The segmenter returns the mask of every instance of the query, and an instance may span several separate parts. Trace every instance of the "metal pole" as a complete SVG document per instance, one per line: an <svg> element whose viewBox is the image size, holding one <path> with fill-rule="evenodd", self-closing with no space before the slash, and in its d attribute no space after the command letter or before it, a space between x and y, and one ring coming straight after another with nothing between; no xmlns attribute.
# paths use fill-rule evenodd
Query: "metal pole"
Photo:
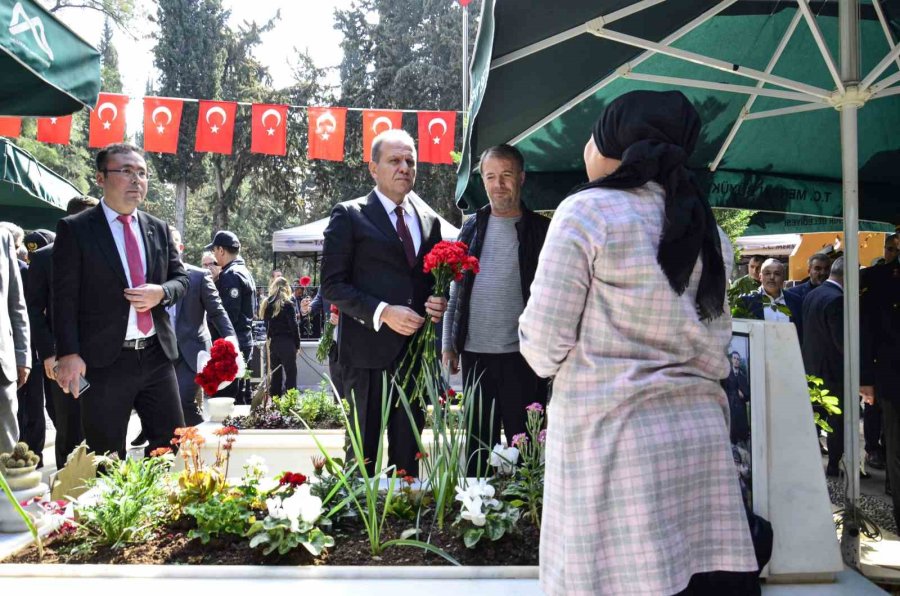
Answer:
<svg viewBox="0 0 900 596"><path fill-rule="evenodd" d="M468 9L467 5L461 5L462 15L462 104L463 118L465 119L468 106L468 62L467 58L468 48Z"/></svg>
<svg viewBox="0 0 900 596"><path fill-rule="evenodd" d="M859 252L858 215L858 105L845 102L840 113L843 190L844 241L845 247L844 300L844 432L847 490L845 504L850 519L845 520L842 547L845 561L849 566L858 567L859 553L858 525L853 519L859 496L859 473L860 465L859 442ZM855 91L859 78L858 0L841 0L839 6L840 57L841 78L848 92Z"/></svg>

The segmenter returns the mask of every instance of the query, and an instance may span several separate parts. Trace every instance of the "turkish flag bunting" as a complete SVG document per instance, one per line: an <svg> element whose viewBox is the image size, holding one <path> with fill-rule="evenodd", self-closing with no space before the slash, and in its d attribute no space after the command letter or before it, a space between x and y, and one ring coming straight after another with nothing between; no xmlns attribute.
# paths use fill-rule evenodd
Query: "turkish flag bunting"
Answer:
<svg viewBox="0 0 900 596"><path fill-rule="evenodd" d="M273 155L286 155L287 111L289 106L283 105L261 104L252 104L251 152Z"/></svg>
<svg viewBox="0 0 900 596"><path fill-rule="evenodd" d="M363 156L366 163L370 161L371 153L371 144L375 137L382 132L391 129L400 129L402 124L402 112L396 111L388 111L364 110L362 115L363 123Z"/></svg>
<svg viewBox="0 0 900 596"><path fill-rule="evenodd" d="M0 116L0 136L12 138L20 137L22 120L18 117L6 117Z"/></svg>
<svg viewBox="0 0 900 596"><path fill-rule="evenodd" d="M309 107L308 112L308 158L336 161L343 161L344 157L345 126L347 109L330 107Z"/></svg>
<svg viewBox="0 0 900 596"><path fill-rule="evenodd" d="M67 116L46 118L37 118L37 140L41 142L65 145L69 145L72 120L72 115Z"/></svg>
<svg viewBox="0 0 900 596"><path fill-rule="evenodd" d="M129 100L128 96L108 93L100 93L95 109L90 114L89 137L88 147L105 147L110 144L123 142L125 135L125 109Z"/></svg>
<svg viewBox="0 0 900 596"><path fill-rule="evenodd" d="M199 152L207 152L225 154L232 154L232 149L235 118L238 103L201 100L199 104L199 114L196 132L195 150Z"/></svg>
<svg viewBox="0 0 900 596"><path fill-rule="evenodd" d="M419 111L418 116L418 126L419 140L418 161L424 163L452 164L451 152L454 150L456 112L450 111Z"/></svg>
<svg viewBox="0 0 900 596"><path fill-rule="evenodd" d="M180 124L183 108L183 100L175 99L151 97L144 97L144 149L149 152L173 154L177 153Z"/></svg>

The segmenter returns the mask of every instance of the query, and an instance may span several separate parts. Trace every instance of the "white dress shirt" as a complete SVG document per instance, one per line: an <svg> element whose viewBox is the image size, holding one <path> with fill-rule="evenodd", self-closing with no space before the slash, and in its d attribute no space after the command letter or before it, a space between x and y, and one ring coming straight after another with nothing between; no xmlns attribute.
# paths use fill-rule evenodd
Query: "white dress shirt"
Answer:
<svg viewBox="0 0 900 596"><path fill-rule="evenodd" d="M109 225L129 286L134 287L131 277L125 247L124 224L117 219L120 214L109 207L102 199L101 205ZM145 335L137 326L137 311L130 305L125 340L129 340L156 335L155 324ZM142 266L146 277L147 266L146 251L141 230L135 211L132 215L130 225L138 244Z"/></svg>
<svg viewBox="0 0 900 596"><path fill-rule="evenodd" d="M417 255L421 246L422 234L418 217L413 207L408 194L398 206L403 207L404 216L404 220L413 242L415 255ZM398 205L379 191L376 186L375 192L381 203L387 213L393 228L397 230L397 215L395 211ZM379 331L382 323L381 318L381 314L388 304L381 301L374 314L373 324L375 331Z"/></svg>
<svg viewBox="0 0 900 596"><path fill-rule="evenodd" d="M764 290L762 292L764 320L775 322L790 322L790 317L779 310L772 308L772 298ZM774 301L776 305L786 306L786 304L783 292L782 291Z"/></svg>

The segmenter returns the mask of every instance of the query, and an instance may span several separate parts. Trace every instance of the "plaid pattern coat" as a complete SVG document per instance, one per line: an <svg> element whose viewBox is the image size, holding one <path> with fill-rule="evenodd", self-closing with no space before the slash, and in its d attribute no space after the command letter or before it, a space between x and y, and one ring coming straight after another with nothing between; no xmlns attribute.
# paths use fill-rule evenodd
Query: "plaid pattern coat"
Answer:
<svg viewBox="0 0 900 596"><path fill-rule="evenodd" d="M732 332L729 313L711 322L700 322L694 303L702 267L699 258L688 288L681 297L672 290L656 259L664 215L662 187L653 182L634 190L588 189L565 200L556 212L543 249L529 301L520 319L521 352L538 375L554 378L548 425L545 487L540 552L541 586L549 595L609 594L672 595L684 589L694 573L717 570L754 571L757 566L729 443L727 399L718 381L729 374L725 352ZM732 263L731 245L721 232L725 263Z"/></svg>

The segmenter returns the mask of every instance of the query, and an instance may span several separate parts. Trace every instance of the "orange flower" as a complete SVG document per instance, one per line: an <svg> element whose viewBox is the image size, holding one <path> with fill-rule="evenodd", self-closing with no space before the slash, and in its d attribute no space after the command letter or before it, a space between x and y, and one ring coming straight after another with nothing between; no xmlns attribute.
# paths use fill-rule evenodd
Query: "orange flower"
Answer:
<svg viewBox="0 0 900 596"><path fill-rule="evenodd" d="M220 428L213 432L214 435L219 436L223 436L236 435L240 432L238 430L235 426L227 426Z"/></svg>
<svg viewBox="0 0 900 596"><path fill-rule="evenodd" d="M172 449L168 447L160 447L150 452L150 457L158 457L170 453L172 453Z"/></svg>

